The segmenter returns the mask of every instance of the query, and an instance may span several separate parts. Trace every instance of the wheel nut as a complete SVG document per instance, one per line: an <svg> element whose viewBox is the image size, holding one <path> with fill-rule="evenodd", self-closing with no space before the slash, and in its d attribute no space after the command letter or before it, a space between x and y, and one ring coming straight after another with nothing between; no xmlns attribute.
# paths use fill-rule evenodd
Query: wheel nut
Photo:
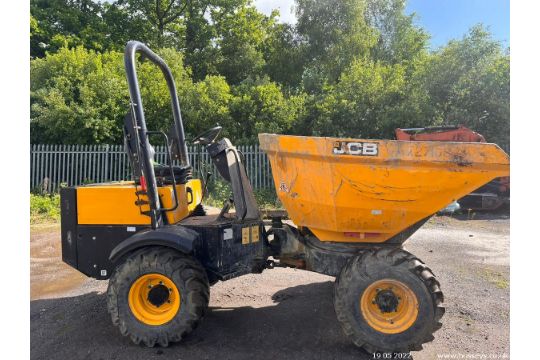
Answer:
<svg viewBox="0 0 540 360"><path fill-rule="evenodd" d="M167 289L170 291L168 292L172 292L172 288Z"/></svg>
<svg viewBox="0 0 540 360"><path fill-rule="evenodd" d="M378 288L377 287L376 292L380 292L381 290L382 289Z"/></svg>
<svg viewBox="0 0 540 360"><path fill-rule="evenodd" d="M152 287L152 285L148 285L148 288L151 289Z"/></svg>
<svg viewBox="0 0 540 360"><path fill-rule="evenodd" d="M164 283L161 281L159 281L159 284L162 285Z"/></svg>

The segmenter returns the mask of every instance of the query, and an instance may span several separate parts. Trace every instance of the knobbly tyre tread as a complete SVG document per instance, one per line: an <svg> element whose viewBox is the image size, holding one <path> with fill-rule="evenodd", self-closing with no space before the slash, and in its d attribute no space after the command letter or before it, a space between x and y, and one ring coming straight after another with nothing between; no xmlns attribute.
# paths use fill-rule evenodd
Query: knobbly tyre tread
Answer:
<svg viewBox="0 0 540 360"><path fill-rule="evenodd" d="M441 319L446 309L440 305L445 301L440 285L432 271L419 259L412 254L400 248L373 248L365 251L349 260L336 278L334 289L334 306L337 317L345 334L350 338L355 345L370 353L383 352L406 352L422 350L423 344L434 340L433 333L442 327ZM389 337L393 335L380 333L380 339L374 338L373 334L368 336L355 322L363 319L355 319L351 310L353 306L359 306L359 298L351 299L350 289L354 287L355 283L364 281L367 285L372 282L368 270L376 264L380 266L387 266L398 274L401 271L405 270L415 275L422 283L430 296L432 311L430 319L420 318L420 314L413 326L420 322L420 333L412 333L408 341L401 341L397 344L385 344L384 337ZM370 326L365 322L366 327Z"/></svg>
<svg viewBox="0 0 540 360"><path fill-rule="evenodd" d="M163 347L167 347L170 342L178 342L186 335L196 328L204 316L208 306L209 298L209 286L206 272L197 260L190 256L171 249L160 247L147 247L134 252L120 265L116 268L109 282L107 293L107 305L113 324L118 327L123 336L128 336L136 344L142 343L148 347L152 347L158 344ZM137 320L129 309L128 296L130 286L139 276L153 272L162 273L172 279L181 293L181 306L177 315L168 323L158 326L145 325Z"/></svg>

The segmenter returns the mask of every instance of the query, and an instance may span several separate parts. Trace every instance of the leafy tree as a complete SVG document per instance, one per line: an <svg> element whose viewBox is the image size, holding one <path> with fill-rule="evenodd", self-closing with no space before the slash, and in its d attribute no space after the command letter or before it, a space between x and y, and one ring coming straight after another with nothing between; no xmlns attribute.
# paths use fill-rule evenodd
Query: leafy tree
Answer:
<svg viewBox="0 0 540 360"><path fill-rule="evenodd" d="M118 0L116 4L118 8L127 13L136 14L145 21L152 35L150 44L156 47L179 47L179 42L185 32L185 24L184 19L188 5L191 1L171 0Z"/></svg>
<svg viewBox="0 0 540 360"><path fill-rule="evenodd" d="M216 33L215 27L210 24L208 19L209 9L213 7L210 1L203 3L195 1L187 1L188 5L185 22L186 23L185 38L185 64L191 68L194 80L201 80L208 74L218 73L215 69L215 60L217 52L215 48L211 45Z"/></svg>
<svg viewBox="0 0 540 360"><path fill-rule="evenodd" d="M237 84L249 77L254 78L262 75L263 68L265 64L263 49L265 42L269 36L270 29L275 21L276 12L268 17L261 13L253 6L246 5L238 9L232 13L223 14L218 18L216 16L216 29L218 36L217 43L220 53L220 57L217 67L220 74L224 75L230 84Z"/></svg>
<svg viewBox="0 0 540 360"><path fill-rule="evenodd" d="M105 24L101 17L101 13L102 9L100 4L89 0L31 0L30 6L31 14L31 30L30 49L32 57L43 57L46 51L54 52L64 46L74 46L83 45L90 49L103 51L102 50L108 49L109 42L107 38Z"/></svg>
<svg viewBox="0 0 540 360"><path fill-rule="evenodd" d="M297 0L296 14L298 19L297 30L306 43L305 52L306 69L304 73L304 86L310 91L316 91L321 89L325 83L332 84L336 82L344 69L351 64L355 58L367 58L375 42L374 31L367 24L364 18L365 1L351 0L336 1L328 0Z"/></svg>
<svg viewBox="0 0 540 360"><path fill-rule="evenodd" d="M406 0L368 0L364 15L368 25L375 30L377 41L376 45L372 49L372 58L392 64L410 62L419 57L426 57L427 51L429 36L423 29L414 25L415 14L404 15Z"/></svg>
<svg viewBox="0 0 540 360"><path fill-rule="evenodd" d="M223 77L210 75L201 81L193 83L188 72L183 65L183 54L172 49L162 49L158 52L170 66L176 83L183 121L186 133L187 139L218 124L224 126L224 135L228 135L231 122L230 107L233 97L231 89ZM159 130L168 131L173 122L168 89L160 71L151 63L144 63L139 66L138 74L141 85L141 94L143 101L145 113L149 128Z"/></svg>
<svg viewBox="0 0 540 360"><path fill-rule="evenodd" d="M145 43L152 44L155 37L152 31L151 26L144 18L141 14L129 11L121 2L102 2L103 9L102 14L102 18L106 25L106 36L109 42L108 50L113 50L122 51L129 40L138 40Z"/></svg>
<svg viewBox="0 0 540 360"><path fill-rule="evenodd" d="M122 143L123 118L128 110L129 99L123 64L123 54L115 51L99 53L79 47L72 49L62 48L55 54L49 54L46 58L33 60L31 64L31 142L70 144ZM303 98L299 96L285 96L278 85L267 80L248 81L232 89L222 76L208 76L202 81L193 83L183 64L183 55L172 49L161 49L157 52L167 61L175 79L185 127L188 138L217 124L224 126L226 135L237 141L252 142L260 131L285 132L290 131L293 123L303 109ZM168 131L172 123L172 116L169 92L160 70L147 60L138 65L138 74L148 129Z"/></svg>
<svg viewBox="0 0 540 360"><path fill-rule="evenodd" d="M394 116L405 98L404 88L405 82L405 73L402 65L386 65L357 59L342 75L339 83L334 86L325 88L323 96L317 98L312 105L313 109L311 116L307 118L310 122L307 127L312 129L314 135L325 136L348 136L365 138L385 136L390 136L394 126L399 119Z"/></svg>
<svg viewBox="0 0 540 360"><path fill-rule="evenodd" d="M128 102L127 86L122 73L120 53L109 53L101 54L79 47L71 50L63 48L58 53L31 62L31 141L50 143L76 143L85 144L118 142L121 134L121 120Z"/></svg>
<svg viewBox="0 0 540 360"><path fill-rule="evenodd" d="M229 130L233 138L238 142L251 143L257 138L257 134L262 132L279 133L291 133L296 120L301 116L304 109L304 96L300 95L296 95L285 97L279 85L266 79L260 79L253 81L247 81L233 89L234 96L231 105L231 115L233 120Z"/></svg>
<svg viewBox="0 0 540 360"><path fill-rule="evenodd" d="M149 129L168 131L173 122L173 118L169 91L165 80L160 70L151 61L144 61L138 64L137 70L146 121ZM170 68L176 85L183 119L186 124L191 122L186 116L186 100L192 96L193 88L193 83L188 72L184 66L183 61L183 54L173 49L167 48L165 49L157 49L160 56L166 61ZM123 67L123 63L118 65Z"/></svg>
<svg viewBox="0 0 540 360"><path fill-rule="evenodd" d="M290 88L298 88L302 80L302 74L304 70L304 57L302 40L294 27L289 24L282 24L276 23L270 30L269 36L265 44L264 53L265 64L264 71L273 81L287 86Z"/></svg>
<svg viewBox="0 0 540 360"><path fill-rule="evenodd" d="M185 21L186 25L185 40L185 62L192 70L192 75L194 80L203 80L207 74L218 74L217 65L220 58L219 49L215 45L219 36L216 24L222 17L233 13L239 8L248 4L248 0L186 0L187 6Z"/></svg>
<svg viewBox="0 0 540 360"><path fill-rule="evenodd" d="M107 2L84 0L31 0L30 32L31 56L31 141L45 143L121 143L123 119L129 103L122 52L127 40L136 39L147 43L167 61L175 76L186 131L189 137L218 123L224 127L224 134L237 142L254 143L259 132L269 132L337 136L392 138L395 127L414 127L438 124L464 124L484 134L488 140L509 147L509 56L483 26L476 26L462 39L452 41L435 51L429 51L427 45L429 34L414 24L415 15L405 15L405 0L296 0L297 25L279 24L276 10L269 17L257 11L251 0L119 0ZM149 128L167 131L172 121L168 90L159 70L149 62L142 62L138 67L141 89Z"/></svg>
<svg viewBox="0 0 540 360"><path fill-rule="evenodd" d="M506 146L509 142L509 131L510 105L509 100L510 86L509 56L503 52L499 43L493 39L483 26L477 25L461 40L453 40L432 55L428 64L425 69L424 80L424 85L429 93L430 100L433 105L433 117L446 124L464 124L483 134L490 141L497 142Z"/></svg>
<svg viewBox="0 0 540 360"><path fill-rule="evenodd" d="M57 53L42 59L33 60L31 64L31 127L32 141L63 144L75 143L84 144L107 143L122 143L123 118L128 110L129 97L123 64L123 54L119 52L106 52L101 54L79 47L74 49L62 49ZM172 115L170 105L170 98L166 84L159 69L149 62L144 62L138 66L142 97L149 129L167 130L172 122ZM160 53L170 64L181 98L190 97L193 90L193 85L182 63L182 55L174 50L163 49Z"/></svg>
<svg viewBox="0 0 540 360"><path fill-rule="evenodd" d="M224 77L209 75L202 81L195 83L192 91L182 99L183 115L185 119L184 125L188 133L195 135L201 132L217 125L223 126L223 136L229 136L232 128L232 118L230 112L230 105L233 100L231 89Z"/></svg>
<svg viewBox="0 0 540 360"><path fill-rule="evenodd" d="M219 56L219 49L214 45L218 37L216 19L220 19L224 16L234 14L237 10L249 4L247 0L118 0L112 3L103 5L105 9L104 16L110 31L111 41L122 46L130 39L140 40L155 48L171 47L184 52L185 64L192 69L191 73L194 80L203 80L207 74L217 74L217 60Z"/></svg>

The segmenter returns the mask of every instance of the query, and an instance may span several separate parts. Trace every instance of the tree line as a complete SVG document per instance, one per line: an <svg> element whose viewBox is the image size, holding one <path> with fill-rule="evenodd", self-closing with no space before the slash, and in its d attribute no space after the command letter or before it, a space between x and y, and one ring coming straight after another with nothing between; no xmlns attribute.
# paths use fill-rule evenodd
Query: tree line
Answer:
<svg viewBox="0 0 540 360"><path fill-rule="evenodd" d="M123 118L128 110L129 98L123 66L123 49L128 40L142 40L167 61L175 78L187 135L192 136L217 124L223 126L225 135L237 143L254 143L259 132L268 132L320 136L343 136L363 138L393 138L394 128L454 124L464 124L483 134L488 141L509 146L509 52L481 25L474 25L466 35L436 49L429 49L429 34L415 23L415 14L405 14L405 0L295 0L296 25L280 23L278 10L266 15L258 11L250 0L121 0L106 2L83 0L31 0L30 33L31 79L31 141L35 143L78 144L121 143ZM138 67L143 101L150 129L167 130L172 121L167 87L158 69L143 60Z"/></svg>

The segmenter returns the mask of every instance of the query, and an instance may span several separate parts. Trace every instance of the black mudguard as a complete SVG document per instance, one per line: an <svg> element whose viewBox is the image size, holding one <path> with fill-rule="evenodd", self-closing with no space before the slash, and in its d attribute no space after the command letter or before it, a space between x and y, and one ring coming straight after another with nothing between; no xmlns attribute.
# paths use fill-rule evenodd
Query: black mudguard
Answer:
<svg viewBox="0 0 540 360"><path fill-rule="evenodd" d="M191 254L194 250L199 239L199 234L195 231L182 226L167 226L154 230L150 229L141 231L126 239L117 245L111 252L109 257L110 263L115 263L128 253L145 246L162 246L172 248L186 254Z"/></svg>

